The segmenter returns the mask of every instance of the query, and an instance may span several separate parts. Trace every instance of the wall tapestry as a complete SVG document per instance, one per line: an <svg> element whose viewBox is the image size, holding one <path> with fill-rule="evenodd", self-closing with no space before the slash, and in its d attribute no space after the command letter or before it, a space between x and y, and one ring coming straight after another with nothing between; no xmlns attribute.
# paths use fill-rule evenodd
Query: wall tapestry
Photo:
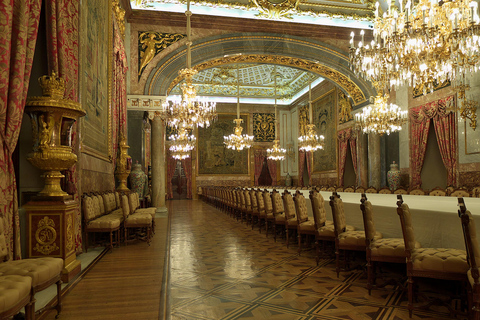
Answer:
<svg viewBox="0 0 480 320"><path fill-rule="evenodd" d="M139 32L138 35L138 64L139 62L138 71L139 80L142 73L149 62L159 53L172 44L186 37L186 35L180 34L175 34L152 32Z"/></svg>
<svg viewBox="0 0 480 320"><path fill-rule="evenodd" d="M197 150L198 168L198 174L220 174L224 175L237 174L248 174L248 149L237 151L225 148L224 142L224 137L233 133L234 125L233 121L237 115L218 114L218 119L207 128L198 128ZM248 128L247 116L242 115L244 131L249 132L245 128Z"/></svg>
<svg viewBox="0 0 480 320"><path fill-rule="evenodd" d="M253 122L254 128L253 126L254 142L273 142L275 138L275 113L253 113Z"/></svg>
<svg viewBox="0 0 480 320"><path fill-rule="evenodd" d="M309 105L307 105L299 107L299 136L303 136L307 134L306 133L307 126L309 123Z"/></svg>
<svg viewBox="0 0 480 320"><path fill-rule="evenodd" d="M83 119L82 136L82 151L109 161L111 156L110 137L111 132L109 109L111 105L111 96L110 92L111 84L111 69L113 46L113 34L111 14L111 4L110 0L85 0L81 6L81 45L80 64L80 88L81 92L80 101L87 115ZM104 21L109 17L107 23Z"/></svg>
<svg viewBox="0 0 480 320"><path fill-rule="evenodd" d="M325 146L323 150L317 150L314 154L314 164L313 168L315 173L316 172L336 170L336 140L337 142L336 133L336 125L335 127L336 119L336 110L335 105L336 89L330 91L312 103L314 123L316 125L317 133L325 137Z"/></svg>

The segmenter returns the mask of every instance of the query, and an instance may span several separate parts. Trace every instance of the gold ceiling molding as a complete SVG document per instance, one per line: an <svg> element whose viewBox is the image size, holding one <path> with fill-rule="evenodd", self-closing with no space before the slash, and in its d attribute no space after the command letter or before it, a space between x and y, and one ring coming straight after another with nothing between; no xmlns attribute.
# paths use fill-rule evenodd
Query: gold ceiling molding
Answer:
<svg viewBox="0 0 480 320"><path fill-rule="evenodd" d="M119 2L119 0L113 0L112 3L113 11L121 34L123 39L125 40L125 11L121 6Z"/></svg>
<svg viewBox="0 0 480 320"><path fill-rule="evenodd" d="M264 16L273 19L277 19L281 17L289 17L294 11L297 15L304 16L308 16L316 18L325 18L364 21L373 21L374 17L373 10L375 9L374 4L375 0L370 0L363 2L360 0L355 0L344 2L352 5L332 5L324 3L310 3L298 0L282 1L283 6L277 6L280 1L264 0L258 0L247 3L235 2L230 2L222 0L204 0L200 1L191 1L191 4L197 6L205 6L213 8L234 9L238 9L247 11L256 10L260 11L260 16ZM154 1L150 0L144 4L137 1L137 6L148 8L149 6L148 2L153 2L175 4L185 4L187 0L158 0ZM348 10L348 13L339 11L335 12L324 10L313 10L312 7L315 7L327 9ZM360 15L350 11L358 11L365 12L365 15ZM291 1L293 8L286 10L287 6ZM367 4L366 8L362 7L358 7L358 4ZM304 9L299 6L309 7ZM281 12L281 16L275 16ZM258 6L255 2L259 3Z"/></svg>
<svg viewBox="0 0 480 320"><path fill-rule="evenodd" d="M247 55L241 55L229 56L211 60L194 66L197 71L201 71L207 69L227 64L240 63L254 63L277 64L306 70L317 74L334 82L348 93L356 105L360 104L366 101L365 95L359 87L347 76L334 69L318 63L304 59L284 56L257 54L249 54ZM183 77L177 76L170 85L167 91L167 95L171 93L169 92L179 83L183 80Z"/></svg>

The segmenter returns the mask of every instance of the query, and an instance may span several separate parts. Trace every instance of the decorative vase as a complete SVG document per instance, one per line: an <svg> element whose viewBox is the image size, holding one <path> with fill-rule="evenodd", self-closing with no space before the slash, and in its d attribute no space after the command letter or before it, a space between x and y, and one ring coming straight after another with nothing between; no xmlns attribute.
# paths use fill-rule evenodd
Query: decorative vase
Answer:
<svg viewBox="0 0 480 320"><path fill-rule="evenodd" d="M147 176L142 169L142 165L137 162L137 163L132 166L132 170L130 173L129 177L131 189L132 192L136 192L139 196L140 199L142 199L146 196L148 183L148 178Z"/></svg>
<svg viewBox="0 0 480 320"><path fill-rule="evenodd" d="M387 178L390 190L396 190L400 185L400 172L398 164L393 161L393 162L390 166L390 171L387 172Z"/></svg>
<svg viewBox="0 0 480 320"><path fill-rule="evenodd" d="M42 191L38 193L39 196L60 197L68 197L68 194L61 189L60 181L64 176L60 171L66 170L72 167L77 161L77 157L72 148L72 126L78 119L86 114L79 103L68 99L64 99L65 83L63 79L56 76L55 72L52 72L50 76L43 76L39 78L39 82L42 89L43 95L38 97L29 97L26 102L25 112L30 116L33 134L33 151L27 155L27 160L36 167L44 171L43 177L45 181L45 185Z"/></svg>
<svg viewBox="0 0 480 320"><path fill-rule="evenodd" d="M292 184L292 179L290 175L288 174L290 173L287 173L285 181L285 185L287 186L291 186Z"/></svg>

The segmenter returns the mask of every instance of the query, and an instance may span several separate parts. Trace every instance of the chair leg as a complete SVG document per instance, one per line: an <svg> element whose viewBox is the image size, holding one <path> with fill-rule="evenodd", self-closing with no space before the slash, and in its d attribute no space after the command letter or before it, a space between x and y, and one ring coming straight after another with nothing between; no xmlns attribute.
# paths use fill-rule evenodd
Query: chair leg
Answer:
<svg viewBox="0 0 480 320"><path fill-rule="evenodd" d="M276 224L274 221L273 228L274 238L274 242L276 242L276 235L277 237L276 228Z"/></svg>
<svg viewBox="0 0 480 320"><path fill-rule="evenodd" d="M319 241L315 236L315 241L316 257L316 265L318 266L320 259L320 254Z"/></svg>
<svg viewBox="0 0 480 320"><path fill-rule="evenodd" d="M298 245L298 252L300 255L302 248L302 237L301 233L297 232L298 234L297 233Z"/></svg>
<svg viewBox="0 0 480 320"><path fill-rule="evenodd" d="M287 228L285 229L286 233L286 245L288 249L289 246L289 229Z"/></svg>
<svg viewBox="0 0 480 320"><path fill-rule="evenodd" d="M57 303L55 307L56 311L57 309L57 315L54 317L57 318L59 317L62 310L62 303L61 290L62 281L60 280L56 282L57 286Z"/></svg>
<svg viewBox="0 0 480 320"><path fill-rule="evenodd" d="M340 253L338 247L336 246L335 254L336 256L336 270L337 278L339 277L340 267Z"/></svg>
<svg viewBox="0 0 480 320"><path fill-rule="evenodd" d="M409 317L412 318L413 310L413 306L414 282L412 277L410 276L408 276L408 303Z"/></svg>
<svg viewBox="0 0 480 320"><path fill-rule="evenodd" d="M89 231L85 232L85 252L88 252L88 232Z"/></svg>
<svg viewBox="0 0 480 320"><path fill-rule="evenodd" d="M371 295L371 293L373 282L373 270L374 266L371 264L373 264L370 259L367 259L367 284L368 294Z"/></svg>

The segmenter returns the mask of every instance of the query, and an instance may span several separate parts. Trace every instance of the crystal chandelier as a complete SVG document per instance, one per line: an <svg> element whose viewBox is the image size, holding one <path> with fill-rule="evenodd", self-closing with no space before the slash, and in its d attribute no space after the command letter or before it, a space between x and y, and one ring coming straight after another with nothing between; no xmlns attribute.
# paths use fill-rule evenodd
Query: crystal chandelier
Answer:
<svg viewBox="0 0 480 320"><path fill-rule="evenodd" d="M190 18L192 14L190 10L190 0L187 0L187 10L185 13L187 17L187 68L180 70L179 75L185 78L185 83L183 83L181 87L182 91L182 102L165 102L163 106L165 119L167 124L175 128L184 127L191 129L195 127L209 127L212 122L217 118L216 111L216 104L205 100L203 101L196 96L196 90L192 83L193 76L199 72L191 66L191 29Z"/></svg>
<svg viewBox="0 0 480 320"><path fill-rule="evenodd" d="M383 95L379 93L374 99L374 105L363 108L363 112L355 114L355 122L357 127L365 133L375 133L381 135L401 130L401 126L407 122L407 111L403 111L396 105L387 103L389 96L388 94Z"/></svg>
<svg viewBox="0 0 480 320"><path fill-rule="evenodd" d="M319 149L323 149L324 136L322 135L318 136L315 129L315 125L313 123L312 99L311 96L311 82L309 85L309 123L306 130L305 135L298 137L299 143L299 150L306 152L315 151Z"/></svg>
<svg viewBox="0 0 480 320"><path fill-rule="evenodd" d="M380 87L384 92L402 85L407 85L417 88L422 88L424 94L433 91L435 84L451 83L460 92L466 85L464 76L478 71L480 59L480 30L477 1L469 0L449 0L437 2L437 0L421 0L416 4L412 6L409 0L403 9L403 2L400 0L400 11L389 0L388 11L380 17L378 1L376 5L373 39L369 45L364 42L364 31L361 32L361 40L356 48L354 42L354 33L351 34L350 62L356 73ZM462 106L461 114L472 112L476 115L476 109L469 108L465 113Z"/></svg>
<svg viewBox="0 0 480 320"><path fill-rule="evenodd" d="M267 159L277 161L285 160L286 156L286 149L280 147L280 142L277 137L278 126L277 123L277 94L276 87L277 83L276 78L277 80L276 65L274 68L274 85L275 107L275 124L276 122L275 131L275 137L274 144L272 148L273 149L267 149Z"/></svg>
<svg viewBox="0 0 480 320"><path fill-rule="evenodd" d="M172 135L168 138L173 142L169 149L173 158L178 160L182 160L187 158L190 156L190 152L195 148L196 140L195 135L189 135L187 128L180 128L177 134Z"/></svg>
<svg viewBox="0 0 480 320"><path fill-rule="evenodd" d="M252 144L254 137L247 134L242 134L243 129L241 126L243 119L240 118L240 112L239 89L239 77L238 64L237 67L237 118L232 121L237 124L234 129L234 133L228 136L224 136L224 143L228 149L231 149L240 151L246 148L250 148Z"/></svg>

